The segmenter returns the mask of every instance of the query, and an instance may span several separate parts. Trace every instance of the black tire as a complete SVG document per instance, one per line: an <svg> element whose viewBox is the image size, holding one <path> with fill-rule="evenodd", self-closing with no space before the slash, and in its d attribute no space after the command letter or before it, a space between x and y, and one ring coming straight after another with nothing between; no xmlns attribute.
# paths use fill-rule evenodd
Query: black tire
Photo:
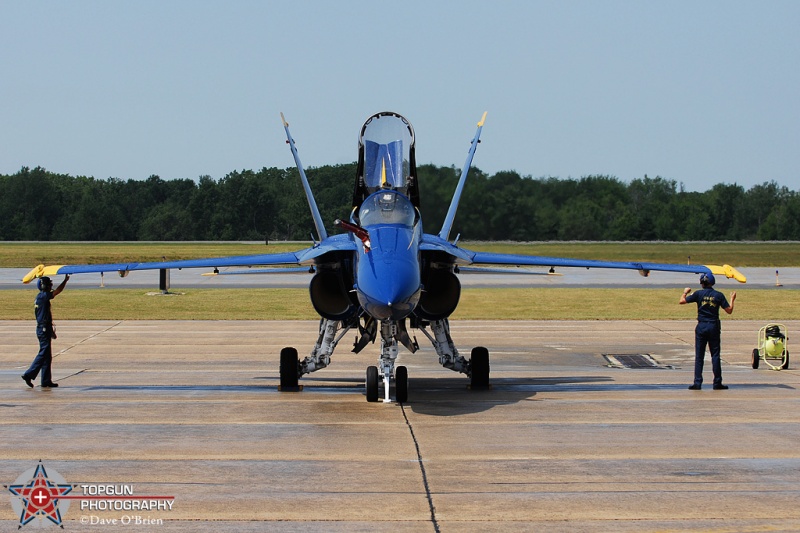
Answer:
<svg viewBox="0 0 800 533"><path fill-rule="evenodd" d="M489 351L484 347L474 347L471 353L470 365L471 371L471 389L485 389L489 388L489 376L490 372L489 357Z"/></svg>
<svg viewBox="0 0 800 533"><path fill-rule="evenodd" d="M280 391L299 391L299 361L297 349L290 347L286 347L281 350L280 357Z"/></svg>
<svg viewBox="0 0 800 533"><path fill-rule="evenodd" d="M408 400L408 374L407 367L403 366L398 366L395 370L395 378L396 386L395 384L396 401L399 403L406 403Z"/></svg>
<svg viewBox="0 0 800 533"><path fill-rule="evenodd" d="M753 370L754 369L758 369L759 368L760 358L759 350L757 349L753 349L751 361Z"/></svg>
<svg viewBox="0 0 800 533"><path fill-rule="evenodd" d="M379 389L378 380L378 370L376 366L368 366L366 373L366 382L365 386L366 390L366 398L368 402L377 402L379 394L378 387Z"/></svg>
<svg viewBox="0 0 800 533"><path fill-rule="evenodd" d="M785 369L783 370L789 369L789 354L788 349L785 353L785 360L781 367L781 369Z"/></svg>

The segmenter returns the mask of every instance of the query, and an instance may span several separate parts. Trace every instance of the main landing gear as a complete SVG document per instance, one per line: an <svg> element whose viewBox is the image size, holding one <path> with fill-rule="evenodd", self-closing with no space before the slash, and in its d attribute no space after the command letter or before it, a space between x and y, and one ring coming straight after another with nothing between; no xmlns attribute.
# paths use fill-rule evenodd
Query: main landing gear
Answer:
<svg viewBox="0 0 800 533"><path fill-rule="evenodd" d="M280 391L301 391L298 381L300 376L327 367L330 363L330 357L341 338L350 330L352 326L346 326L344 330L337 335L340 324L337 320L321 319L320 324L319 336L316 344L310 355L303 360L299 361L297 349L290 347L282 348L280 355Z"/></svg>
<svg viewBox="0 0 800 533"><path fill-rule="evenodd" d="M466 374L470 379L470 390L480 390L490 388L489 378L490 370L488 350L484 347L476 347L472 350L470 361L459 354L450 336L449 323L447 318L433 321L428 324L433 332L432 336L426 329L426 324L420 324L420 330L428 337L439 356L439 362L443 367Z"/></svg>
<svg viewBox="0 0 800 533"><path fill-rule="evenodd" d="M380 323L381 352L377 366L369 366L366 371L365 388L367 402L377 402L380 396L379 392L381 381L384 389L383 403L392 402L390 396L390 384L394 381L395 401L399 403L407 403L409 394L408 369L404 366L394 366L398 353L398 341L413 353L419 348L416 342L411 340L403 322L384 321ZM447 318L417 325L432 343L439 357L439 362L443 367L466 374L470 380L470 390L484 390L490 388L490 378L489 351L484 347L473 348L469 361L459 354L451 338ZM289 347L282 349L280 356L280 391L300 391L299 376L329 366L330 357L339 341L354 325L348 325L337 335L341 323L323 318L320 323L320 333L317 343L309 356L300 362L296 349ZM376 335L374 322L368 327L363 329L362 336L367 335L370 341ZM356 341L354 352L360 351L367 343ZM430 327L432 334L425 328Z"/></svg>

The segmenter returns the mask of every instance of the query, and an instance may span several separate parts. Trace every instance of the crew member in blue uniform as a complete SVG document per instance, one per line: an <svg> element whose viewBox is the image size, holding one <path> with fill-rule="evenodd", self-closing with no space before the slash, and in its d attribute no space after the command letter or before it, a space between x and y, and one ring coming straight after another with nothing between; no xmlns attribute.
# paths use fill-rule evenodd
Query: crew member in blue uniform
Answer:
<svg viewBox="0 0 800 533"><path fill-rule="evenodd" d="M696 303L698 310L698 323L695 330L695 361L694 382L688 389L693 390L700 390L703 380L702 375L706 348L707 344L710 350L714 380L713 381L713 390L724 390L729 388L722 383L722 376L720 356L721 348L721 325L719 317L720 308L730 315L733 311L736 295L735 291L731 293L730 304L722 293L712 288L715 283L713 274L701 274L700 281L702 289L692 293L690 288L685 288L679 302L681 304Z"/></svg>
<svg viewBox="0 0 800 533"><path fill-rule="evenodd" d="M53 291L52 286L52 281L47 277L40 278L37 284L40 291L35 300L34 310L37 323L36 331L40 346L40 350L29 369L21 376L27 385L32 388L33 382L41 370L41 387L46 388L58 387L58 383L53 383L51 371L52 355L51 342L56 336L53 324L50 301L63 291L69 279L68 274L61 284Z"/></svg>

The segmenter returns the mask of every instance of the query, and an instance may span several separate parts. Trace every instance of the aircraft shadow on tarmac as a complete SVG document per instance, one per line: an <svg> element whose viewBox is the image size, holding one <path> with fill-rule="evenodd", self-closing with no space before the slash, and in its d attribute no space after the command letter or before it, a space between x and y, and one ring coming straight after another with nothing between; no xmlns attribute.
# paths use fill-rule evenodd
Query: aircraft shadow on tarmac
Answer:
<svg viewBox="0 0 800 533"><path fill-rule="evenodd" d="M404 405L414 412L436 416L455 416L483 412L500 405L512 404L533 399L538 392L557 390L562 387L565 391L596 390L591 388L614 381L607 376L585 376L560 378L547 377L533 378L492 378L490 390L470 390L465 379L461 377L445 378L439 377L409 378L409 401ZM251 392L278 391L277 385L270 384L238 385L226 384L176 385L111 385L86 387L86 391L119 390L171 394L185 392ZM298 393L284 393L306 395L340 393L365 395L364 382L358 378L337 378L307 377L302 380L304 389ZM275 376L258 376L255 380L274 380ZM394 397L393 385L390 396Z"/></svg>
<svg viewBox="0 0 800 533"><path fill-rule="evenodd" d="M493 378L490 390L470 390L465 379L461 377L445 378L439 377L409 378L409 401L404 405L416 413L438 416L455 416L483 412L500 405L507 405L532 400L539 391L551 391L556 387L563 387L567 390L591 390L592 384L613 383L613 379L607 376L582 376L584 377L564 378ZM302 380L305 385L302 394L311 394L336 390L365 394L363 380L350 378L335 378L331 379L306 377ZM394 397L394 386L390 394Z"/></svg>
<svg viewBox="0 0 800 533"><path fill-rule="evenodd" d="M609 376L555 377L525 378L492 378L490 390L470 390L462 377L444 378L438 377L409 379L409 401L404 405L415 413L433 416L456 416L484 412L501 405L508 405L525 401L535 401L535 396L542 392L574 394L584 392L604 392L676 390L685 388L685 384L619 383ZM210 385L124 385L90 386L85 390L119 390L170 393L187 391L198 392L245 392L262 393L266 390L278 392L278 385ZM302 392L285 394L302 394L306 395L338 393L365 394L363 380L356 378L318 378L308 377L303 380L305 385ZM795 390L791 385L768 383L735 384L736 389L778 388ZM254 378L260 380L275 379L272 375ZM394 397L393 386L390 394Z"/></svg>
<svg viewBox="0 0 800 533"><path fill-rule="evenodd" d="M477 413L487 411L497 406L506 405L532 400L538 392L550 390L554 387L576 384L600 383L614 381L606 376L584 376L572 378L554 378L550 377L530 378L492 378L490 390L470 390L463 378L409 378L409 400L407 407L416 413L434 416L454 416Z"/></svg>
<svg viewBox="0 0 800 533"><path fill-rule="evenodd" d="M82 387L85 391L101 391L105 390L112 391L137 391L156 392L171 393L184 391L201 392L210 392L214 391L225 392L263 392L265 388L271 388L277 390L277 387L267 387L260 385L235 385L224 384L220 385L103 385Z"/></svg>

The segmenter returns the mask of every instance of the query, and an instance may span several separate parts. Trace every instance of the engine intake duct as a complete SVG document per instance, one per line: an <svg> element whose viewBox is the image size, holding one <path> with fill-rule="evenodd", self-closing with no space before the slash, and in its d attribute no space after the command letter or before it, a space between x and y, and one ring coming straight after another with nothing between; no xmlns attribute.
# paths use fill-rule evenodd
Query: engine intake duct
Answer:
<svg viewBox="0 0 800 533"><path fill-rule="evenodd" d="M309 285L310 297L313 307L319 315L327 319L341 321L351 317L358 311L358 305L351 297L351 293L343 278L342 270L318 270Z"/></svg>
<svg viewBox="0 0 800 533"><path fill-rule="evenodd" d="M441 320L451 315L457 307L460 297L461 286L458 277L448 269L430 268L426 273L423 280L424 289L417 307L415 311L416 315L425 320Z"/></svg>

